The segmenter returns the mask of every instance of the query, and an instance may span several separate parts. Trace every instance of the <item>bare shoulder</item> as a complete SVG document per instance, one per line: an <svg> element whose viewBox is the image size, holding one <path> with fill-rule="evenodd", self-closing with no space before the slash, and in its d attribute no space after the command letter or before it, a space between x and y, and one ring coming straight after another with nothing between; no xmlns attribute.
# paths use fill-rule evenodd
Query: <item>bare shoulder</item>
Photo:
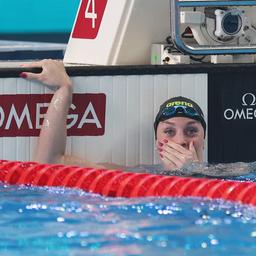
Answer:
<svg viewBox="0 0 256 256"><path fill-rule="evenodd" d="M127 168L124 166L112 163L100 163L99 166L102 166L106 169L110 169L114 170L112 169L117 170L117 169L120 170L124 170Z"/></svg>
<svg viewBox="0 0 256 256"><path fill-rule="evenodd" d="M58 164L69 165L82 167L89 168L106 169L107 169L107 167L101 164L94 163L81 158L76 156L70 155L63 155L59 160Z"/></svg>
<svg viewBox="0 0 256 256"><path fill-rule="evenodd" d="M76 156L70 155L63 155L59 160L58 162L59 164L77 166L89 168L103 169L116 170L124 170L128 167L121 165L120 165L113 163L94 163Z"/></svg>

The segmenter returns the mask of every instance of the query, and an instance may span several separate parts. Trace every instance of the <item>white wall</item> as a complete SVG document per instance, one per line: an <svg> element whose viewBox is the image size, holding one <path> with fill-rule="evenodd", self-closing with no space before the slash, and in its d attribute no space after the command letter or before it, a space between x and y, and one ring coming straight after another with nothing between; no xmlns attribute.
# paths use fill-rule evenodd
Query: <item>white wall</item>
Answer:
<svg viewBox="0 0 256 256"><path fill-rule="evenodd" d="M125 76L73 77L75 88L74 93L105 93L107 101L106 112L106 122L105 135L96 137L68 137L67 152L83 157L96 162L112 162L123 165L149 164L158 160L155 154L153 122L160 104L168 98L181 95L195 100L202 108L207 118L207 74L174 74L170 75L137 75ZM0 137L0 158L10 160L20 160L25 161L32 160L35 149L37 137ZM45 87L39 84L33 82L29 82L20 78L2 78L0 81L0 94L18 94L28 94L49 93L50 91ZM205 153L207 154L207 144Z"/></svg>

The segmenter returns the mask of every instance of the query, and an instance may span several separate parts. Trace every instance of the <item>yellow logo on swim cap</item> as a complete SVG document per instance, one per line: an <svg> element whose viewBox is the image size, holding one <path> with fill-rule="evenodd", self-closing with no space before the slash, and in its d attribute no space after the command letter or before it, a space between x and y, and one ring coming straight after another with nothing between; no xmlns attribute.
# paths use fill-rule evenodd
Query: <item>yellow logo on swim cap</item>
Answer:
<svg viewBox="0 0 256 256"><path fill-rule="evenodd" d="M167 103L166 107L179 106L185 106L192 107L193 109L193 104L189 103L190 102L180 101L173 101L175 102L171 102Z"/></svg>

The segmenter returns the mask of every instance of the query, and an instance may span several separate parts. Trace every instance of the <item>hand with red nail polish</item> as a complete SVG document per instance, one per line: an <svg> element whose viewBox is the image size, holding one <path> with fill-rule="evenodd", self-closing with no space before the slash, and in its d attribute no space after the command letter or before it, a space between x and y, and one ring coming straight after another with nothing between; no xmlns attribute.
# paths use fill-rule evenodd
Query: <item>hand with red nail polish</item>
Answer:
<svg viewBox="0 0 256 256"><path fill-rule="evenodd" d="M23 72L19 74L20 77L24 79L28 78L27 77L27 74L24 72Z"/></svg>
<svg viewBox="0 0 256 256"><path fill-rule="evenodd" d="M180 145L175 143L171 141L167 142L162 148L161 155L162 160L166 169L171 170L175 170L180 169L188 165L193 162L198 162L198 157L196 151L194 147L193 142L190 142L188 150Z"/></svg>
<svg viewBox="0 0 256 256"><path fill-rule="evenodd" d="M70 77L67 75L63 62L54 60L46 59L41 61L21 64L23 65L20 66L27 68L42 68L42 69L41 73L23 72L20 75L22 78L30 80L35 80L44 83L45 85L57 87L61 87L66 86L71 88L72 87L72 83Z"/></svg>
<svg viewBox="0 0 256 256"><path fill-rule="evenodd" d="M161 147L165 144L161 142L158 142L158 146Z"/></svg>
<svg viewBox="0 0 256 256"><path fill-rule="evenodd" d="M158 152L164 168L166 170L179 170L187 166L193 162L203 162L204 136L204 131L202 125L196 120L191 119L183 117L175 117L159 123L157 130L157 142L158 148L162 148Z"/></svg>

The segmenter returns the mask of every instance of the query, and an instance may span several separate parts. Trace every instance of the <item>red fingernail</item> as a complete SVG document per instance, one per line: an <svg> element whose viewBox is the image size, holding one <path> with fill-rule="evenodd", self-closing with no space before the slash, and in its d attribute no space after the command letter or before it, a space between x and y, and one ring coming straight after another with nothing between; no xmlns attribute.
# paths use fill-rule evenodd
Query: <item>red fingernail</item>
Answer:
<svg viewBox="0 0 256 256"><path fill-rule="evenodd" d="M161 152L164 150L160 148L159 149L158 147L158 151Z"/></svg>
<svg viewBox="0 0 256 256"><path fill-rule="evenodd" d="M158 142L158 143L161 148L164 144L160 142Z"/></svg>
<svg viewBox="0 0 256 256"><path fill-rule="evenodd" d="M163 155L161 154L159 154L162 159L163 157Z"/></svg>
<svg viewBox="0 0 256 256"><path fill-rule="evenodd" d="M168 140L166 139L163 140L164 143L168 143Z"/></svg>
<svg viewBox="0 0 256 256"><path fill-rule="evenodd" d="M27 74L23 72L19 74L20 77L25 79L26 77L27 79Z"/></svg>

